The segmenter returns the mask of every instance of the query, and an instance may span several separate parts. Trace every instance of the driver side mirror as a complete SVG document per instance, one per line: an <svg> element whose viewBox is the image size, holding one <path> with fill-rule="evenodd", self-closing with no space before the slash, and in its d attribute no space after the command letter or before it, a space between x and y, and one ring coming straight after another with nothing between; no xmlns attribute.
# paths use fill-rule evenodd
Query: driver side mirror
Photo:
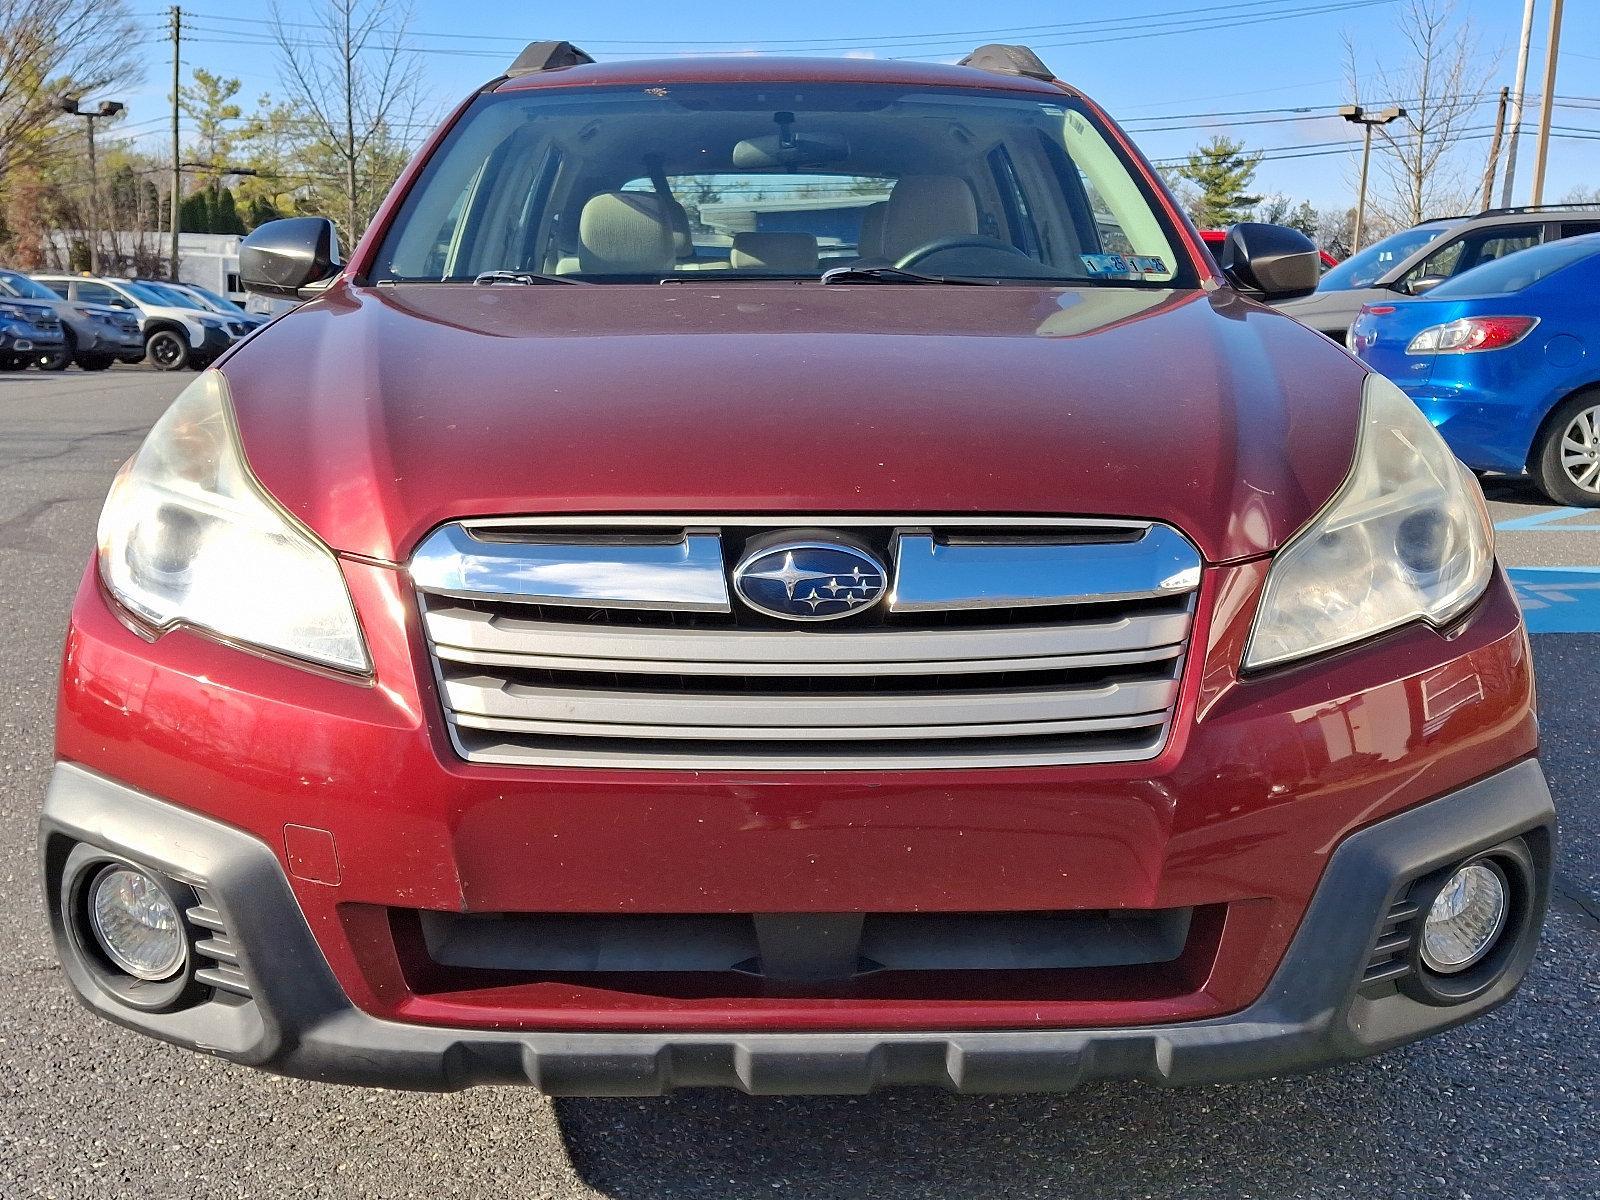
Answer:
<svg viewBox="0 0 1600 1200"><path fill-rule="evenodd" d="M1405 294L1411 296L1421 296L1446 281L1446 277L1440 276L1421 276L1407 282L1399 289Z"/></svg>
<svg viewBox="0 0 1600 1200"><path fill-rule="evenodd" d="M1245 222L1230 227L1218 258L1225 277L1239 289L1259 299L1278 302L1314 292L1320 279L1320 257L1314 243L1301 232L1284 226Z"/></svg>
<svg viewBox="0 0 1600 1200"><path fill-rule="evenodd" d="M245 290L265 295L302 299L324 289L341 268L336 228L329 219L316 217L282 218L264 223L246 237L240 247L240 277Z"/></svg>

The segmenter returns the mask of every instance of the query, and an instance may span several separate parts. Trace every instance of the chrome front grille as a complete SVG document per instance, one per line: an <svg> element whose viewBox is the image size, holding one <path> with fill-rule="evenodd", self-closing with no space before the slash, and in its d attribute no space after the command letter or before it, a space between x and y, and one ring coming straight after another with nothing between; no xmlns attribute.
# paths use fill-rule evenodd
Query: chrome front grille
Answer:
<svg viewBox="0 0 1600 1200"><path fill-rule="evenodd" d="M471 761L514 764L714 769L913 769L1141 760L1160 753L1175 705L1199 577L1199 553L1173 529L1150 524L961 518L902 520L828 517L787 520L736 518L472 522L440 528L418 550L411 568L456 750ZM780 531L820 528L852 537L893 563L893 591L875 609L821 625L796 625L752 611L731 596L726 579L748 542Z"/></svg>

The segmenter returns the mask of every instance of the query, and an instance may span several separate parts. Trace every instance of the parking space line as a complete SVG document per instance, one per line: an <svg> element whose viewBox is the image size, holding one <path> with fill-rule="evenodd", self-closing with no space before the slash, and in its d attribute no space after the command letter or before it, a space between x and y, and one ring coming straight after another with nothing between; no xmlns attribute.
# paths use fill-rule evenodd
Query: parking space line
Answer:
<svg viewBox="0 0 1600 1200"><path fill-rule="evenodd" d="M1497 531L1516 531L1537 530L1541 532L1600 532L1600 510L1578 507L1566 507L1499 522L1495 527ZM1595 518L1594 523L1567 525L1555 523L1586 514Z"/></svg>
<svg viewBox="0 0 1600 1200"><path fill-rule="evenodd" d="M1553 568L1513 567L1508 572L1530 633L1600 633L1600 567L1575 567Z"/></svg>

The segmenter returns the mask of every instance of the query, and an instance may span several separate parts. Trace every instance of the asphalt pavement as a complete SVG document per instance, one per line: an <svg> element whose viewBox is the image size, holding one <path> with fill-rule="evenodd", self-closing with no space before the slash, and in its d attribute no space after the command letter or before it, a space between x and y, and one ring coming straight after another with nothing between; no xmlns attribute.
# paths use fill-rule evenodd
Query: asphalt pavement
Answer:
<svg viewBox="0 0 1600 1200"><path fill-rule="evenodd" d="M48 770L59 640L108 480L154 418L191 377L119 369L104 374L0 375L0 735L0 900L11 908L0 924L0 1197L497 1197L850 1197L1248 1200L1366 1198L1597 1197L1600 1189L1600 831L1600 513L1551 508L1518 481L1488 481L1501 547L1534 626L1548 771L1562 811L1559 893L1538 960L1520 997L1483 1021L1374 1060L1305 1077L1176 1091L1137 1085L1095 1085L1063 1097L971 1098L908 1090L857 1099L754 1099L730 1092L689 1093L662 1100L549 1101L525 1089L484 1088L445 1097L343 1089L269 1077L147 1040L91 1017L75 1003L53 958L40 909L34 825Z"/></svg>

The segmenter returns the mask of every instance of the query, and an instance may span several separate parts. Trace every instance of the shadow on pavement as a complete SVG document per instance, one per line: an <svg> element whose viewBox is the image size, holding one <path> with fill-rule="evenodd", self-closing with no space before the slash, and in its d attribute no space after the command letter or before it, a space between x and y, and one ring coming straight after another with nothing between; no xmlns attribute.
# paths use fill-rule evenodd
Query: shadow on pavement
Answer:
<svg viewBox="0 0 1600 1200"><path fill-rule="evenodd" d="M1083 1198L1300 1195L1306 1179L1383 1178L1382 1160L1397 1150L1381 1132L1402 1105L1416 1118L1417 1093L1396 1085L1396 1057L1385 1066L1363 1064L1299 1079L1175 1091L1136 1085L1093 1085L1068 1096L962 1097L931 1091L894 1091L866 1098L753 1098L730 1092L687 1093L662 1100L557 1100L553 1106L572 1164L588 1187L621 1200L672 1196L1003 1197L1049 1196Z"/></svg>

